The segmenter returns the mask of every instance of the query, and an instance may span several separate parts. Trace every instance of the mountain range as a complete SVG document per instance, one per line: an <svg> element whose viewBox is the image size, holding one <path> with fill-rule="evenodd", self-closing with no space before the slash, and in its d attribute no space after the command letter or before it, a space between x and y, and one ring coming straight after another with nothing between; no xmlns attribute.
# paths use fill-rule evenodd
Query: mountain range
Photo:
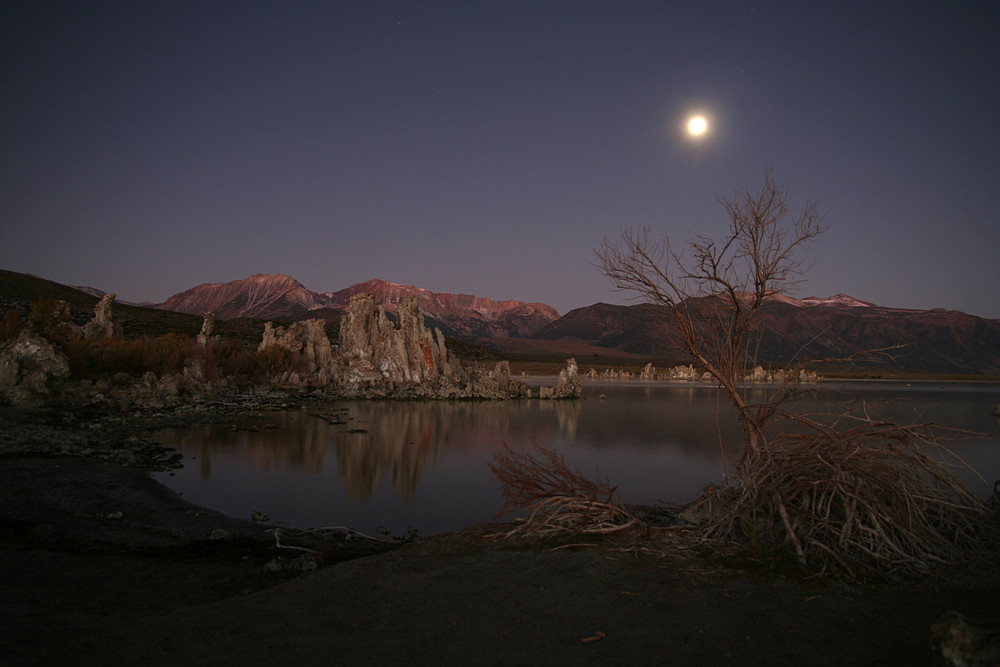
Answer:
<svg viewBox="0 0 1000 667"><path fill-rule="evenodd" d="M317 317L338 322L353 295L367 291L391 314L406 296L417 295L427 326L442 328L443 333L502 353L523 356L576 356L642 358L688 363L665 335L665 311L647 304L629 306L600 303L573 310L562 316L548 304L493 300L465 294L436 293L414 286L371 280L334 292L310 291L293 278L279 274L259 274L246 279L217 284L203 284L170 297L153 308L197 315L212 311L219 319L256 318L278 320L297 320ZM894 348L884 355L862 355L852 368L869 373L909 371L945 374L1000 375L1000 320L986 319L947 309L917 310L885 307L842 294L830 297L798 299L782 296L769 299L762 308L763 332L759 359L779 363L802 358L840 359L869 350ZM32 277L28 291L28 275L0 270L0 298L16 284L20 295L41 294L41 281L53 289L56 284ZM91 288L60 286L59 299L74 294L90 300L104 293Z"/></svg>
<svg viewBox="0 0 1000 667"><path fill-rule="evenodd" d="M551 351L556 343L590 346L602 350L611 349L642 356L680 360L684 358L664 334L664 311L652 305L625 306L600 303L571 311L563 316L547 304L499 301L462 294L436 293L418 287L371 280L334 292L313 292L290 277L276 274L261 274L229 283L201 285L174 296L156 307L195 314L213 311L219 318L246 317L297 319L320 316L334 321L345 311L351 297L364 291L373 294L376 302L392 314L405 296L416 295L428 325L440 327L444 333L505 352ZM1000 320L988 320L949 309L915 310L884 307L843 294L830 297L797 299L781 295L767 300L761 311L765 332L762 341L760 358L774 363L806 358L840 359L871 350L893 348L885 354L856 356L855 365L865 368L902 368L933 373L1000 374Z"/></svg>
<svg viewBox="0 0 1000 667"><path fill-rule="evenodd" d="M367 292L373 295L377 304L393 314L404 298L413 295L418 297L421 311L428 325L440 328L447 335L469 339L529 336L560 317L553 307L540 303L526 303L512 300L498 301L466 294L437 293L418 287L373 280L356 284L336 292L317 292L308 289L292 277L280 274L257 274L246 279L216 284L203 284L170 297L156 308L199 315L212 311L220 320L243 317L296 320L309 316L338 321L354 295Z"/></svg>

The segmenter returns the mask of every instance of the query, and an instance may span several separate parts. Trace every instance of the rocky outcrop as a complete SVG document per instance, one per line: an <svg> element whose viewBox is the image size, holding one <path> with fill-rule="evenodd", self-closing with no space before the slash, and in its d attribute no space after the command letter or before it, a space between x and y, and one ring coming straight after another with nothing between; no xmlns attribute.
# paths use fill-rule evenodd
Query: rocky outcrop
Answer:
<svg viewBox="0 0 1000 667"><path fill-rule="evenodd" d="M503 360L490 369L479 367L466 369L448 349L441 329L427 330L417 296L409 296L398 305L395 323L369 293L352 297L348 312L341 323L339 345L333 345L326 332L324 319L296 321L284 327L267 322L256 353L238 358L244 369L224 374L218 356L210 345L216 323L213 313L206 313L194 347L186 351L180 371L161 375L147 370L140 380L123 370L104 378L59 386L89 396L93 405L162 409L190 400L196 402L214 394L236 391L242 383L253 382L251 394L274 391L296 394L311 392L333 398L366 398L505 399L525 397L574 398L581 394L577 365L571 358L555 386L537 390L511 378L510 364ZM67 356L45 337L25 331L0 349L0 397L19 405L41 404L51 392L56 381L70 376ZM72 339L81 335L96 341L120 334L110 317L114 295L108 295L96 306L94 319L84 327L71 327L52 340ZM66 319L57 307L48 319L58 323Z"/></svg>
<svg viewBox="0 0 1000 667"><path fill-rule="evenodd" d="M68 358L48 341L23 329L16 338L0 347L0 394L13 405L21 407L29 407L41 405L51 392L54 382L67 377L70 371Z"/></svg>
<svg viewBox="0 0 1000 667"><path fill-rule="evenodd" d="M288 362L278 377L274 378L275 382L282 385L325 387L332 381L335 368L332 346L325 330L324 320L313 319L292 323L287 328L275 327L270 322L266 323L261 343L258 347L258 351L280 350L287 354Z"/></svg>
<svg viewBox="0 0 1000 667"><path fill-rule="evenodd" d="M622 369L606 369L600 373L593 367L584 373L589 380L618 381L635 381L660 382L664 381L677 382L716 382L708 371L698 371L691 365L680 365L661 371L656 368L649 362L638 374ZM821 378L816 372L803 369L787 371L783 369L765 370L761 366L757 366L745 374L744 379L749 382L774 383L787 382L810 383L816 382Z"/></svg>
<svg viewBox="0 0 1000 667"><path fill-rule="evenodd" d="M348 385L371 386L406 384L417 385L436 382L440 377L460 373L460 364L455 360L449 361L443 337L438 330L437 337L426 330L416 299L408 299L398 308L398 328L387 318L384 309L375 307L373 295L363 293L354 296L350 302L347 314L341 322L339 358L347 373L343 379Z"/></svg>
<svg viewBox="0 0 1000 667"><path fill-rule="evenodd" d="M803 369L796 370L794 369L782 369L766 370L760 366L756 366L747 374L746 379L755 382L775 382L796 381L802 383L812 383L819 380L819 376L816 372Z"/></svg>
<svg viewBox="0 0 1000 667"><path fill-rule="evenodd" d="M532 388L511 378L509 362L501 361L491 370L466 370L455 356L447 350L441 330L428 331L419 308L419 300L414 296L407 297L398 306L396 324L389 320L382 307L376 307L374 297L366 292L351 297L347 314L341 322L340 345L336 359L338 367L334 382L336 392L346 396L400 398L469 398L502 399L534 396ZM571 369L566 371L556 388L548 388L548 397L579 397L579 384L574 361Z"/></svg>
<svg viewBox="0 0 1000 667"><path fill-rule="evenodd" d="M539 387L539 398L578 398L581 393L581 384L579 375L577 361L573 358L567 359L567 367L560 372L556 385L553 387Z"/></svg>
<svg viewBox="0 0 1000 667"><path fill-rule="evenodd" d="M204 313L202 327L197 337L197 342L200 348L205 348L206 347L213 334L216 322L215 315L211 312Z"/></svg>
<svg viewBox="0 0 1000 667"><path fill-rule="evenodd" d="M116 294L105 294L95 306L94 311L94 318L82 327L82 336L88 340L103 340L111 338L121 334L120 326L115 325L112 319L112 304L116 297Z"/></svg>
<svg viewBox="0 0 1000 667"><path fill-rule="evenodd" d="M469 379L459 361L447 351L443 334L437 329L433 334L426 329L418 301L415 297L404 300L397 310L397 325L390 321L381 307L376 307L372 294L362 293L351 298L347 313L341 323L338 362L340 369L337 379L338 387L350 394L361 392L401 392L410 394L425 395L456 390Z"/></svg>
<svg viewBox="0 0 1000 667"><path fill-rule="evenodd" d="M522 384L512 379L511 374L510 366L508 361L504 360L497 363L493 370L487 374L487 378L490 384L495 385L495 391L506 395L515 396L524 396L526 387Z"/></svg>

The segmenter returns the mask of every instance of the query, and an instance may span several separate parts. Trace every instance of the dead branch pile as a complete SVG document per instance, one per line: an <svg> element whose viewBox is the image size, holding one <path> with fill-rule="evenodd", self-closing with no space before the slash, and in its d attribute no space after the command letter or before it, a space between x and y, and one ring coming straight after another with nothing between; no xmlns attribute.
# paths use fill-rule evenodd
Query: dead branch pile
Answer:
<svg viewBox="0 0 1000 667"><path fill-rule="evenodd" d="M790 540L801 563L830 568L852 577L868 572L897 573L924 573L932 564L953 561L974 538L985 517L985 502L973 494L948 468L962 463L938 441L929 425L907 426L865 419L846 429L800 418L807 432L783 433L755 451L747 449L723 486L708 489L687 512L689 516L702 517L705 537L727 539L767 536Z"/></svg>
<svg viewBox="0 0 1000 667"><path fill-rule="evenodd" d="M526 537L549 537L557 535L614 533L631 529L645 530L645 524L627 511L613 487L606 478L588 479L577 469L571 469L557 452L536 445L532 452L518 452L506 446L496 454L490 464L491 471L500 484L504 503L497 517L522 512L528 516L516 518L514 528L495 534L495 538Z"/></svg>

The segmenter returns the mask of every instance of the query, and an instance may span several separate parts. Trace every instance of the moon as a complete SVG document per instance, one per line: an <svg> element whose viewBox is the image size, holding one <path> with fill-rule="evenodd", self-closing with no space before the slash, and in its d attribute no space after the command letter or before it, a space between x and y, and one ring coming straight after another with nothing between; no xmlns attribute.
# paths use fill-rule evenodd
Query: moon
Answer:
<svg viewBox="0 0 1000 667"><path fill-rule="evenodd" d="M699 137L705 134L708 129L708 122L704 116L697 115L690 118L687 124L687 131L690 136L695 137Z"/></svg>

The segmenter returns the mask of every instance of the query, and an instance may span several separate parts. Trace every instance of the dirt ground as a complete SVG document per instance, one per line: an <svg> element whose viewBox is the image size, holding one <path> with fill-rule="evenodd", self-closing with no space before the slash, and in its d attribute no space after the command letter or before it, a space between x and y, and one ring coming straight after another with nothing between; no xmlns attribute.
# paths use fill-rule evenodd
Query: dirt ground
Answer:
<svg viewBox="0 0 1000 667"><path fill-rule="evenodd" d="M191 505L152 480L145 465L83 456L54 455L7 448L0 458L0 664L9 665L363 665L715 665L941 665L931 648L930 625L948 609L1000 626L1000 578L946 571L919 581L859 585L732 571L700 558L665 558L629 549L643 544L615 541L556 549L487 540L488 525L399 545L357 538L284 537L283 544L304 546L324 554L317 569L302 571L304 551L277 548L271 525L233 520ZM20 425L0 420L0 428L16 429Z"/></svg>

